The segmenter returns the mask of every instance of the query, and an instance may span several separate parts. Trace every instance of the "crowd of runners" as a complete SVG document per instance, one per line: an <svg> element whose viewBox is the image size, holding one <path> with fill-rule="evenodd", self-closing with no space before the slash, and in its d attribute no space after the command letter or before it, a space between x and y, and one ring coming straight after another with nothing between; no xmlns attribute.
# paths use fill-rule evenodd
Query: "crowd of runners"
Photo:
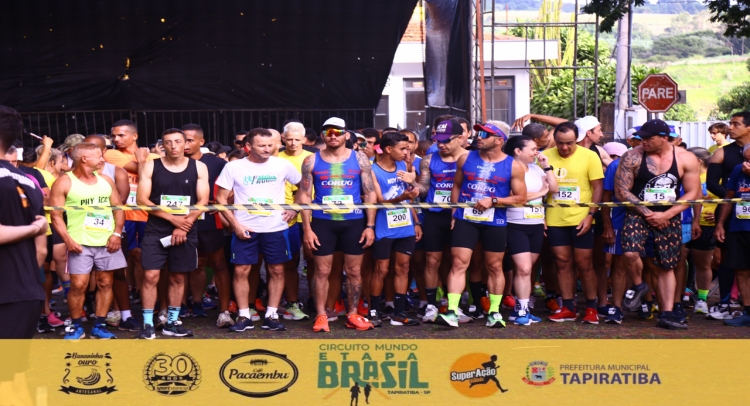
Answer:
<svg viewBox="0 0 750 406"><path fill-rule="evenodd" d="M138 338L193 336L188 321L218 307L216 326L236 335L258 327L270 331L286 330L284 323L308 322L314 332L327 332L340 317L347 328L363 331L433 323L451 328L474 321L495 329L544 322L622 323L653 319L660 328L687 329L689 317L706 317L734 327L750 325L750 112L736 113L729 122L710 126L713 148L687 148L677 132L662 120L651 120L628 131L627 143L602 143L601 123L590 115L574 121L530 114L510 124L497 121L475 124L454 116L437 117L425 141L413 129L349 129L343 119L332 117L316 132L293 120L278 129L257 128L237 133L233 147L207 141L200 126L191 123L164 131L158 143L139 149L137 124L126 119L113 123L110 134L69 135L59 147L46 135L36 149L21 149L22 119L12 108L0 107L0 251L5 262L0 294L0 319L7 325L0 337L28 338L63 327L65 340L116 338L115 330L138 331ZM183 207L210 203L256 205L279 203L334 205L325 210L269 210L267 206L205 213ZM467 203L471 208L346 208L347 203ZM643 206L636 203L719 198L746 198L734 204ZM162 211L86 210L86 206L137 205L169 207ZM60 289L68 312L51 312L54 290ZM595 202L629 202L637 205L612 208L578 205ZM300 277L307 277L309 297L300 297ZM510 207L506 205L561 204L569 207ZM44 206L74 206L79 209L45 211ZM718 284L718 301L709 304L709 293ZM530 311L536 308L549 312L545 321Z"/></svg>

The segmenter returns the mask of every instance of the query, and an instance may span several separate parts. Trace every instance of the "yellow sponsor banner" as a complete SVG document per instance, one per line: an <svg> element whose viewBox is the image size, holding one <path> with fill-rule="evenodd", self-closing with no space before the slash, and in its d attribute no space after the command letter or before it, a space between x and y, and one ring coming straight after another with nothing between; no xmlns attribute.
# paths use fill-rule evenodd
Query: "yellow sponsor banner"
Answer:
<svg viewBox="0 0 750 406"><path fill-rule="evenodd" d="M643 402L651 404L701 404L705 403L746 404L749 366L748 342L743 340L310 340L176 340L160 339L153 341L95 341L65 342L61 340L2 341L3 375L6 380L13 367L27 370L15 375L15 384L0 384L0 405L77 405L103 402L109 405L145 404L164 405L208 404L222 402L280 405L300 404L309 405L465 405L530 404L579 405L583 403L616 405Z"/></svg>

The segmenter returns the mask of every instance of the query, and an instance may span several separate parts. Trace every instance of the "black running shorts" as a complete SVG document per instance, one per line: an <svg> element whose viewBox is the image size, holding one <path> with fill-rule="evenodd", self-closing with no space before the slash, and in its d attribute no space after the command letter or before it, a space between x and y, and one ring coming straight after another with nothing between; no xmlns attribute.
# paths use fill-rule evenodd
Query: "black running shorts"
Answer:
<svg viewBox="0 0 750 406"><path fill-rule="evenodd" d="M415 252L416 237L413 236L395 239L387 238L383 238L374 242L372 254L374 260L381 260L390 258L391 251L393 251L411 256Z"/></svg>
<svg viewBox="0 0 750 406"><path fill-rule="evenodd" d="M540 254L544 239L544 224L524 224L508 223L507 228L507 251L509 255L513 255L528 252L536 254Z"/></svg>
<svg viewBox="0 0 750 406"><path fill-rule="evenodd" d="M166 236L154 235L145 235L142 242L142 266L144 270L158 270L163 269L167 260L169 264L168 268L170 272L191 272L197 268L198 262L198 254L197 252L198 240L197 232L192 235L188 234L186 241L182 244L164 248L159 239Z"/></svg>
<svg viewBox="0 0 750 406"><path fill-rule="evenodd" d="M311 229L316 235L321 245L312 251L314 256L324 256L333 255L334 252L340 249L345 255L362 255L364 252L363 246L364 242L359 243L366 224L366 219L361 219L343 220L339 221L315 218L311 223Z"/></svg>
<svg viewBox="0 0 750 406"><path fill-rule="evenodd" d="M489 252L505 252L507 244L507 227L503 226L492 226L484 224L479 224L456 218L451 236L451 248L467 248L473 250L477 242L481 241L484 251Z"/></svg>
<svg viewBox="0 0 750 406"><path fill-rule="evenodd" d="M424 246L426 252L442 252L445 245L451 244L451 221L452 217L450 209L439 212L425 211L423 225L422 224Z"/></svg>

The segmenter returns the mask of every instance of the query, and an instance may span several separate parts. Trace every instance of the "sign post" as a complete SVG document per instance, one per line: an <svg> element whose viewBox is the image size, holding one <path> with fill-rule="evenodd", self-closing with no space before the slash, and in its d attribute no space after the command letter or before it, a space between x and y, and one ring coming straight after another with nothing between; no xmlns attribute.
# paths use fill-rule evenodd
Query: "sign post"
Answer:
<svg viewBox="0 0 750 406"><path fill-rule="evenodd" d="M678 87L676 82L667 74L650 74L638 85L638 103L651 113L662 113L668 111L679 99Z"/></svg>

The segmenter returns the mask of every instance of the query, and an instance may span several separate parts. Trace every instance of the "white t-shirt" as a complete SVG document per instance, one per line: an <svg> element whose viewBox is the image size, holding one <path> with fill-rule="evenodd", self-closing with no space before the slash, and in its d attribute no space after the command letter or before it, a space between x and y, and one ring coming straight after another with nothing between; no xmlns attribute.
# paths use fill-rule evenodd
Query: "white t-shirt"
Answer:
<svg viewBox="0 0 750 406"><path fill-rule="evenodd" d="M234 191L234 200L236 204L269 203L285 204L285 181L297 185L301 179L301 175L289 161L273 156L263 164L254 163L245 158L227 163L215 183L222 188ZM234 214L237 220L244 226L250 228L253 232L264 233L274 232L287 229L289 225L282 220L282 211L267 210L235 210Z"/></svg>
<svg viewBox="0 0 750 406"><path fill-rule="evenodd" d="M507 208L506 213L508 222L518 224L544 224L544 208ZM539 192L543 186L543 179L547 174L537 165L532 163L527 165L529 169L525 174L525 181L528 194ZM528 204L542 204L542 197L526 203Z"/></svg>

